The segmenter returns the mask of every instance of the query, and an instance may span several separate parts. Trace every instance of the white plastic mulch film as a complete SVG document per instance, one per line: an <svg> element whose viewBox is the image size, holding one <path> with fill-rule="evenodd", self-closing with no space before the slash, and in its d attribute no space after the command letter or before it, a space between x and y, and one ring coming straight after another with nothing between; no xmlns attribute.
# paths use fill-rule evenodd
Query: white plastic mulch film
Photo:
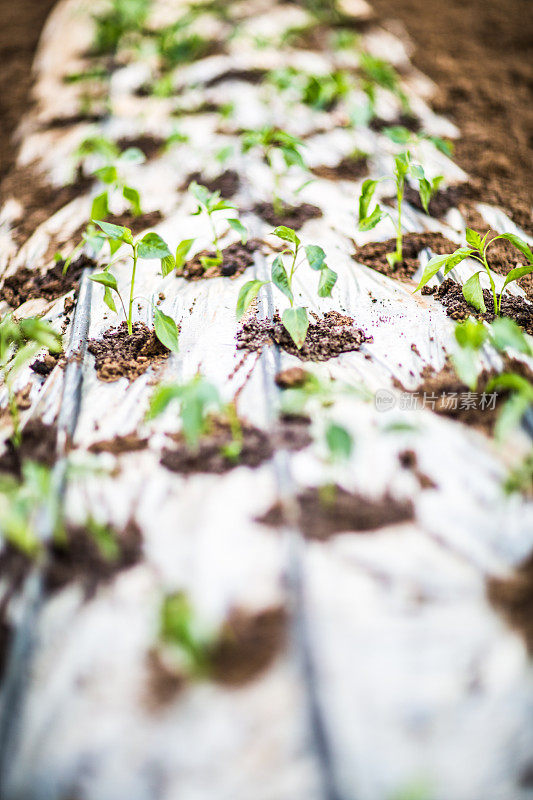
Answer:
<svg viewBox="0 0 533 800"><path fill-rule="evenodd" d="M152 426L143 420L156 375L152 369L133 382L99 382L89 353L72 381L74 394L82 377L79 415L74 435L80 456L94 442L138 430L151 439L147 450L99 459L105 470L67 480L65 502L69 519L81 521L89 515L120 527L133 516L142 530L143 558L87 599L75 583L32 608L32 591L11 602L10 614L33 644L18 655L23 686L4 685L3 704L11 703L11 748L4 789L7 798L113 800L277 800L425 798L436 800L490 800L531 796L520 780L533 748L533 686L524 642L487 603L485 587L488 576L506 576L533 548L533 509L524 498L501 491L509 463L530 447L525 431L517 431L504 449L480 433L426 410L402 409L396 381L413 388L425 365L441 368L452 341L454 325L437 302L352 260L353 245L393 236L390 219L364 235L356 230L356 203L363 180L314 179L300 191L299 199L320 207L324 216L308 221L299 233L303 243L320 245L339 277L331 298L319 301L302 268L294 281L303 304L316 311L339 310L374 338L360 350L305 368L387 397L386 407L351 394L339 399L329 413L351 431L356 445L348 463L331 468L317 447L279 455L255 469L240 466L222 475L177 475L159 465L164 426L177 425L172 414ZM147 44L112 72L109 84L110 115L100 122L46 129L47 121L76 113L80 88L62 79L86 67L96 5L80 0L60 0L46 25L36 63L36 106L21 123L20 163L35 163L59 187L72 175L74 149L91 133L117 140L144 134L165 138L177 129L189 138L127 172L147 211L162 212L155 229L174 249L181 239L197 237L192 253L208 246L209 229L182 184L194 170L210 178L226 167L238 171L242 183L234 199L250 235L267 238L272 228L247 208L271 197L272 177L258 153L240 154L238 130L271 123L305 139L308 166L334 165L357 148L369 154L369 176L389 175L396 145L367 126L345 127L347 108L318 112L262 85L230 77L209 86L210 80L229 71L295 66L317 74L357 67L360 50L389 59L401 72L405 92L428 134L455 137L459 132L426 105L433 86L410 66L404 43L385 30L370 26L351 49L315 51L278 46L283 30L310 22L310 13L297 5L245 0L227 7L239 24L206 13L195 21L195 30L225 43L225 51L180 67L173 73L174 93L169 97L140 96L136 90L151 80L154 55ZM252 277L268 276L270 258L257 254L255 266L236 279L219 278L189 282L172 274L162 279L158 260L141 263L135 293L148 298L165 295L160 309L181 323L180 350L158 368L157 380L189 379L199 370L228 401L238 392L239 415L265 429L272 425L280 398L273 376L299 359L272 348L245 360L235 346L235 304L240 287ZM206 680L191 681L161 708L148 702L149 655L157 639L158 609L164 592L184 590L205 623L217 627L235 607L252 613L285 604L292 617L285 648L256 679L237 689ZM303 541L295 531L275 531L256 521L281 496L329 481L374 498L387 492L414 501L415 520L366 534L344 533L322 542ZM41 266L53 240L70 238L88 219L94 188L43 222L18 252L9 230L18 210L12 200L0 212L0 270L13 273L20 265ZM67 372L58 366L43 384L27 370L19 383L33 382L32 406L26 414L50 421L60 413L66 430L76 409L74 399L62 391ZM78 302L90 308L90 319L76 314L67 331L73 351L88 337L97 337L117 321L102 301L103 287L84 281ZM465 222L456 208L441 222L405 205L404 224L408 231L436 231L461 244ZM417 154L430 176L443 175L447 184L467 176L427 140ZM398 453L414 449L420 466L438 488L423 491L413 475L399 467ZM153 25L165 25L181 15L186 2L154 0L149 19ZM30 301L26 314L41 313L60 327L64 313L62 299L52 303ZM393 120L400 110L396 96L382 89L376 97L378 115ZM496 230L518 231L500 209L483 207L484 216ZM233 106L231 117L186 111L204 103ZM293 169L282 189L290 196L306 179ZM126 286L130 267L125 259L113 267L120 286ZM364 0L344 5L355 18L370 14ZM258 311L266 316L280 297L265 294ZM135 318L151 323L149 305L135 303ZM222 168L215 156L228 146L234 148ZM222 244L238 239L229 229Z"/></svg>

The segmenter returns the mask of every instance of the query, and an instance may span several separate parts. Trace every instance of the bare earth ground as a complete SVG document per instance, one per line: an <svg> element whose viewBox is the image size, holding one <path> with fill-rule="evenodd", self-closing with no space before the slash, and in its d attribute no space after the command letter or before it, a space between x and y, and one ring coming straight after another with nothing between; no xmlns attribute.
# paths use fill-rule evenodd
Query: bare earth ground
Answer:
<svg viewBox="0 0 533 800"><path fill-rule="evenodd" d="M401 21L415 44L413 63L439 85L439 91L434 103L436 109L453 119L461 130L462 138L456 144L455 161L476 179L476 194L486 202L498 204L511 213L516 223L532 231L531 207L533 203L533 3L529 0L371 0L371 4L382 21L395 19Z"/></svg>

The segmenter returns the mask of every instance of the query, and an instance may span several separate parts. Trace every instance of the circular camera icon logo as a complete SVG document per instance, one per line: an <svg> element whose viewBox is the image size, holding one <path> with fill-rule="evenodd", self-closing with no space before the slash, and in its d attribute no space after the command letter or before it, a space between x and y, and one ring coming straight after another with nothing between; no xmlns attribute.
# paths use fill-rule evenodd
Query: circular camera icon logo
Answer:
<svg viewBox="0 0 533 800"><path fill-rule="evenodd" d="M375 394L374 402L376 410L379 412L385 412L392 409L395 405L395 397L392 391L385 389L378 389Z"/></svg>

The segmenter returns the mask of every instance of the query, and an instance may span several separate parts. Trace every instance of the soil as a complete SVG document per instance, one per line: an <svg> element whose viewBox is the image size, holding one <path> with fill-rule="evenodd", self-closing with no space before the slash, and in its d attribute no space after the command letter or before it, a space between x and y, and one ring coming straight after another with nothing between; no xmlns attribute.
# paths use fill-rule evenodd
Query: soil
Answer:
<svg viewBox="0 0 533 800"><path fill-rule="evenodd" d="M287 352L298 357L303 361L326 361L343 353L357 350L366 342L372 341L372 337L367 336L364 332L356 327L353 318L331 311L324 314L323 318L311 319L304 344L299 351L283 325L277 312L271 323L267 320L260 320L254 316L244 322L237 334L237 349L243 349L249 352L259 352L267 345L275 344Z"/></svg>
<svg viewBox="0 0 533 800"><path fill-rule="evenodd" d="M216 257L215 251L203 250L197 254L185 264L182 271L178 273L178 277L183 277L188 280L194 281L219 277L229 277L234 278L239 276L250 266L254 263L253 253L265 245L260 239L250 239L244 245L240 242L233 243L221 251L223 259L221 264L205 269L200 260L203 257Z"/></svg>
<svg viewBox="0 0 533 800"><path fill-rule="evenodd" d="M393 127L404 127L413 132L416 133L420 131L422 126L420 120L416 117L412 115L403 113L391 120L385 119L378 116L373 117L370 121L369 124L370 129L376 132L381 132L384 128Z"/></svg>
<svg viewBox="0 0 533 800"><path fill-rule="evenodd" d="M281 214L276 213L272 202L259 202L251 210L265 221L275 227L283 225L299 231L308 220L321 217L323 213L321 209L308 203L304 203L298 206L284 205Z"/></svg>
<svg viewBox="0 0 533 800"><path fill-rule="evenodd" d="M509 578L489 578L486 588L488 599L497 610L502 614L509 624L513 628L522 635L526 644L529 654L533 654L533 554L523 561Z"/></svg>
<svg viewBox="0 0 533 800"><path fill-rule="evenodd" d="M399 19L406 27L415 45L412 60L415 66L435 81L439 88L433 102L435 110L452 118L461 130L461 137L456 143L454 160L474 178L469 182L477 197L485 202L503 206L518 225L532 232L533 183L531 179L533 168L533 17L529 0L471 0L467 3L444 0L375 0L372 7L382 20Z"/></svg>
<svg viewBox="0 0 533 800"><path fill-rule="evenodd" d="M428 476L420 470L416 453L412 450L403 450L398 457L402 468L411 472L417 480L421 489L433 489L437 488L437 484Z"/></svg>
<svg viewBox="0 0 533 800"><path fill-rule="evenodd" d="M58 364L64 362L65 356L63 352L57 354L47 353L41 358L35 360L30 366L31 370L37 374L46 377L49 375Z"/></svg>
<svg viewBox="0 0 533 800"><path fill-rule="evenodd" d="M241 81L256 85L261 84L269 70L259 68L241 69L232 68L210 79L203 84L205 88L213 87L228 81Z"/></svg>
<svg viewBox="0 0 533 800"><path fill-rule="evenodd" d="M21 432L21 442L17 449L9 438L5 443L5 450L0 456L0 472L10 474L17 478L21 477L22 466L24 461L31 460L50 467L56 462L56 450L57 430L55 425L48 425L36 418L28 421Z"/></svg>
<svg viewBox="0 0 533 800"><path fill-rule="evenodd" d="M368 165L366 157L361 157L355 158L348 156L340 161L336 166L332 167L323 165L312 168L311 172L318 177L330 180L358 180L368 174Z"/></svg>
<svg viewBox="0 0 533 800"><path fill-rule="evenodd" d="M231 612L222 629L220 637L210 656L210 668L208 678L230 689L236 689L247 684L255 679L269 667L285 646L287 634L287 613L283 607L271 607L253 615L239 608ZM180 691L187 685L188 679L182 672L172 669L154 648L148 655L147 663L149 674L149 705L157 711L175 700Z"/></svg>
<svg viewBox="0 0 533 800"><path fill-rule="evenodd" d="M101 111L103 112L85 113L78 113L71 115L55 117L42 123L42 130L60 129L77 125L84 123L98 123L104 121L108 116L107 112Z"/></svg>
<svg viewBox="0 0 533 800"><path fill-rule="evenodd" d="M65 275L63 275L64 260L57 262L43 273L23 267L19 268L16 273L5 278L1 291L1 296L11 307L15 309L28 300L36 298L43 298L49 301L59 298L73 290L77 291L80 278L84 268L95 266L95 262L83 255L81 255L71 263Z"/></svg>
<svg viewBox="0 0 533 800"><path fill-rule="evenodd" d="M194 181L201 185L205 186L211 193L219 191L222 197L228 199L234 196L240 188L240 178L236 171L228 169L213 179L207 179L199 172L190 173L186 178L180 188L181 191L185 191L189 188L190 183Z"/></svg>
<svg viewBox="0 0 533 800"><path fill-rule="evenodd" d="M148 446L148 438L141 438L135 432L122 436L117 436L111 440L104 440L93 443L88 447L88 451L95 454L108 453L115 455L145 450Z"/></svg>
<svg viewBox="0 0 533 800"><path fill-rule="evenodd" d="M160 154L165 143L165 139L149 134L144 134L136 137L123 137L117 141L117 146L123 151L128 148L138 148L143 152L147 160L150 160L156 157Z"/></svg>
<svg viewBox="0 0 533 800"><path fill-rule="evenodd" d="M86 599L93 597L99 585L110 581L115 575L139 562L142 554L142 539L140 530L134 521L129 521L123 530L109 530L117 547L116 557L105 557L94 536L86 526L67 525L65 542L56 541L48 545L44 576L46 591L53 593L74 582L81 583ZM7 541L0 555L0 577L6 577L15 591L19 587L32 565L31 559Z"/></svg>
<svg viewBox="0 0 533 800"><path fill-rule="evenodd" d="M265 432L241 419L241 425L243 438L241 451L237 460L230 459L222 452L222 448L232 443L233 439L230 425L224 418L212 417L208 434L202 437L195 449L191 449L181 433L171 436L177 445L171 449L164 448L160 463L169 470L183 474L201 473L222 474L238 466L257 467L271 458L276 450L283 449L294 451L300 450L312 443L308 430L310 420L299 418L282 419L271 433Z"/></svg>
<svg viewBox="0 0 533 800"><path fill-rule="evenodd" d="M310 373L300 367L291 367L277 373L275 377L275 382L278 387L283 389L292 388L300 388L305 384L310 374Z"/></svg>
<svg viewBox="0 0 533 800"><path fill-rule="evenodd" d="M458 321L464 320L471 316L491 322L495 319L492 293L487 289L483 290L483 295L487 311L481 314L464 299L461 286L450 278L446 278L439 287L423 287L422 294L431 294L443 304L449 317ZM533 304L520 297L515 296L507 292L503 296L501 307L501 314L512 319L525 330L528 334L533 335Z"/></svg>
<svg viewBox="0 0 533 800"><path fill-rule="evenodd" d="M508 392L503 390L496 391L496 400L493 407L487 400L487 407L481 408L481 401L476 402L474 407L461 398L468 398L471 391L457 376L452 364L447 361L442 370L438 373L431 367L425 367L422 373L422 381L415 391L419 405L423 405L437 413L476 428L489 435L493 433L502 405L508 397ZM507 359L503 371L515 372L533 381L533 374L523 362ZM477 398L481 397L489 381L499 373L485 370L478 376ZM407 391L403 386L397 384L402 391ZM427 400L423 404L424 394ZM450 395L455 399L450 400Z"/></svg>
<svg viewBox="0 0 533 800"><path fill-rule="evenodd" d="M34 232L38 226L45 222L55 213L78 197L89 191L95 180L91 177L85 177L79 171L73 182L64 186L55 186L49 183L47 177L39 170L36 162L32 162L23 166L14 166L4 179L0 188L0 206L9 198L15 198L22 207L21 215L14 228L14 239L18 245L22 245Z"/></svg>
<svg viewBox="0 0 533 800"><path fill-rule="evenodd" d="M390 239L379 242L372 242L359 247L355 245L355 251L352 257L355 261L366 265L389 277L405 280L411 279L420 266L419 255L424 248L429 248L434 255L452 253L460 246L438 233L427 232L423 233L408 233L403 235L403 261L391 268L386 258L387 254L396 251L396 239Z"/></svg>
<svg viewBox="0 0 533 800"><path fill-rule="evenodd" d="M395 499L388 494L376 499L368 498L355 492L349 492L337 485L318 488L306 488L296 496L297 525L307 540L325 541L336 534L341 533L373 531L388 525L403 523L414 519L414 509L410 500L403 501ZM276 503L257 521L272 527L279 527L292 522L280 503Z"/></svg>
<svg viewBox="0 0 533 800"><path fill-rule="evenodd" d="M169 356L169 351L157 338L154 331L141 322L133 323L133 334L129 337L126 322L122 322L119 326L107 330L100 339L90 339L88 345L88 350L95 358L95 365L97 373L99 379L106 382L113 382L124 376L131 382L143 374L152 366L158 365Z"/></svg>
<svg viewBox="0 0 533 800"><path fill-rule="evenodd" d="M0 62L2 66L0 73L0 138L2 145L0 152L0 180L1 182L14 163L18 146L12 138L16 128L25 112L29 109L31 102L30 94L33 81L32 63L43 25L56 0L18 0L17 4L9 0L0 0L0 16L2 23L0 30Z"/></svg>
<svg viewBox="0 0 533 800"><path fill-rule="evenodd" d="M431 199L428 205L429 216L436 218L440 218L444 216L450 208L454 208L468 195L468 188L463 184L449 186L443 189L439 189ZM419 192L414 188L406 183L404 193L404 200L420 211L426 213L421 202ZM396 202L396 197L385 198L384 202L392 205Z"/></svg>

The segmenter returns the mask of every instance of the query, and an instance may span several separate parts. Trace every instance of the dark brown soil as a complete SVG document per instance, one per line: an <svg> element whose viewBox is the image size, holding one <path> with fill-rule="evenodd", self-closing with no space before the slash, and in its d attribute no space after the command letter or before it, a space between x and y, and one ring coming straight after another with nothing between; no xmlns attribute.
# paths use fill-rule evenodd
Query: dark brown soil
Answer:
<svg viewBox="0 0 533 800"><path fill-rule="evenodd" d="M213 87L228 81L240 81L249 83L255 85L260 84L268 73L268 71L260 68L240 69L233 68L215 76L204 83L205 88Z"/></svg>
<svg viewBox="0 0 533 800"><path fill-rule="evenodd" d="M306 488L296 496L296 523L306 539L324 541L339 533L372 531L385 526L414 520L414 510L411 501L399 501L387 494L377 499L371 499L357 493L349 492L338 486L327 486L320 488ZM280 503L276 503L257 521L272 527L279 527L293 522Z"/></svg>
<svg viewBox="0 0 533 800"><path fill-rule="evenodd" d="M526 644L529 654L533 654L533 555L522 562L509 578L490 578L487 582L487 596L492 605L502 614L509 624L513 628L522 635Z"/></svg>
<svg viewBox="0 0 533 800"><path fill-rule="evenodd" d="M88 344L88 350L95 358L95 366L99 379L106 382L113 382L125 376L131 382L144 373L149 367L156 366L168 357L169 351L157 338L154 331L149 329L144 323L139 322L133 323L133 333L129 337L126 322L122 322L119 326L107 330L100 339L91 339Z"/></svg>
<svg viewBox="0 0 533 800"><path fill-rule="evenodd" d="M255 427L245 421L241 421L243 439L241 452L236 460L224 455L223 448L231 444L233 440L230 424L224 419L213 417L210 426L210 430L203 436L195 449L190 449L181 433L171 436L177 444L172 449L164 448L160 463L170 470L184 474L199 473L223 474L237 466L246 466L254 468L271 458L276 450L283 449L294 451L302 449L312 442L308 431L309 421L298 418L283 419L272 432L268 433Z"/></svg>
<svg viewBox="0 0 533 800"><path fill-rule="evenodd" d="M29 109L31 102L30 94L33 81L32 63L43 25L56 0L20 0L16 3L6 0L0 0L0 16L2 23L0 30L0 62L2 66L0 73L0 138L2 145L0 152L0 183L14 163L18 146L13 140L13 134L23 115Z"/></svg>
<svg viewBox="0 0 533 800"><path fill-rule="evenodd" d="M520 226L532 229L531 208L533 204L533 135L533 17L529 0L471 0L467 3L444 0L374 0L373 9L383 19L399 19L404 23L416 46L412 58L414 65L434 80L439 89L433 103L436 110L451 117L461 130L461 138L456 142L455 161L475 179L469 183L476 191L478 198L488 203L502 205Z"/></svg>
<svg viewBox="0 0 533 800"><path fill-rule="evenodd" d="M47 551L48 559L45 563L45 585L48 592L55 592L74 582L80 583L83 587L86 598L92 597L99 585L109 582L116 574L138 563L142 553L142 535L135 522L130 521L122 531L110 529L110 534L116 546L116 551L112 556L103 552L94 535L87 527L71 525L67 526L65 542L52 542ZM0 554L0 577L6 577L15 589L19 586L31 567L31 560L22 552L8 542Z"/></svg>
<svg viewBox="0 0 533 800"><path fill-rule="evenodd" d="M400 114L399 116L391 120L384 119L378 116L373 117L369 123L370 129L379 132L388 127L395 127L399 126L407 128L410 131L416 133L421 130L421 122L417 117L407 114Z"/></svg>
<svg viewBox="0 0 533 800"><path fill-rule="evenodd" d="M5 278L0 295L12 308L16 308L28 300L36 298L43 298L49 301L55 300L73 290L77 291L83 268L95 266L95 262L83 255L81 255L71 263L65 275L63 273L64 261L57 262L43 273L37 270L31 270L25 267L19 268L16 273Z"/></svg>
<svg viewBox="0 0 533 800"><path fill-rule="evenodd" d="M39 419L32 419L23 427L21 434L21 443L16 449L9 438L5 443L5 450L0 456L0 472L8 473L20 479L22 465L25 460L32 460L50 467L56 462L56 447L57 431L55 426L45 424Z"/></svg>
<svg viewBox="0 0 533 800"><path fill-rule="evenodd" d="M444 216L450 208L455 208L464 199L466 192L464 185L459 184L450 186L443 189L439 189L432 198L428 206L429 214L431 217L440 218ZM404 198L410 205L425 213L420 199L419 192L408 184L405 187ZM396 198L387 198L387 202L394 202Z"/></svg>
<svg viewBox="0 0 533 800"><path fill-rule="evenodd" d="M185 191L189 188L190 183L194 181L201 185L205 186L210 192L220 191L222 197L228 199L234 196L240 188L240 179L238 173L233 170L228 169L213 179L206 179L201 173L197 172L190 173L184 181L180 188L181 191Z"/></svg>
<svg viewBox="0 0 533 800"><path fill-rule="evenodd" d="M320 208L307 203L296 206L285 205L282 212L277 214L271 202L260 202L255 205L252 210L265 221L275 227L283 225L299 231L308 220L321 217L323 214Z"/></svg>
<svg viewBox="0 0 533 800"><path fill-rule="evenodd" d="M250 239L243 245L240 241L233 243L221 251L223 259L221 264L205 268L200 261L201 257L216 257L215 251L204 250L197 254L185 264L182 271L178 275L192 281L214 278L223 276L234 278L239 276L250 266L254 263L253 253L265 245L260 239Z"/></svg>
<svg viewBox="0 0 533 800"><path fill-rule="evenodd" d="M177 108L173 113L174 116L181 116L198 115L214 113L215 114L219 114L222 108L220 104L208 101L205 101L189 108Z"/></svg>
<svg viewBox="0 0 533 800"><path fill-rule="evenodd" d="M311 172L320 178L324 178L330 180L358 180L368 174L368 165L366 157L360 157L356 158L348 156L344 158L334 167L323 165L312 168Z"/></svg>
<svg viewBox="0 0 533 800"><path fill-rule="evenodd" d="M485 409L481 407L481 397L489 381L498 374L494 371L490 372L485 370L479 375L477 389L477 401L473 407L468 401L471 390L458 378L452 365L448 361L441 371L437 373L430 367L426 367L422 373L422 381L415 391L417 395L417 405L423 406L432 410L436 413L474 427L490 435L493 431L503 403L508 397L508 391L497 391L494 409L488 398ZM533 373L521 362L508 359L505 365L505 371L515 372L533 381ZM398 385L405 392L405 387ZM426 401L422 402L425 394Z"/></svg>
<svg viewBox="0 0 533 800"><path fill-rule="evenodd" d="M302 361L326 361L343 353L357 350L366 342L372 341L372 337L367 336L363 331L355 327L355 321L351 318L334 311L324 313L323 319L311 320L303 347L299 350L282 324L280 317L276 314L272 322L252 317L243 324L237 335L237 349L243 349L252 352L259 352L266 346L275 344L290 354L298 356Z"/></svg>
<svg viewBox="0 0 533 800"><path fill-rule="evenodd" d="M206 677L230 689L236 689L247 684L261 675L273 662L285 647L287 632L287 613L283 607L273 607L254 614L238 609L231 612L209 657L209 670ZM157 710L174 701L179 692L187 685L188 677L180 671L171 668L160 656L155 648L148 655L147 665L149 672L149 706Z"/></svg>
<svg viewBox="0 0 533 800"><path fill-rule="evenodd" d="M461 286L447 277L439 287L426 287L422 290L424 294L431 294L443 304L449 317L458 321L465 320L471 315L490 323L495 319L492 293L488 290L482 290L487 311L482 315L466 301L463 295ZM501 307L501 314L512 319L524 329L528 334L533 335L533 305L524 299L506 292L503 296Z"/></svg>
<svg viewBox="0 0 533 800"><path fill-rule="evenodd" d="M138 148L143 152L147 160L151 160L159 155L165 143L165 139L149 134L145 134L137 137L124 137L118 140L117 144L121 151L123 151L128 148Z"/></svg>
<svg viewBox="0 0 533 800"><path fill-rule="evenodd" d="M403 280L412 278L420 266L418 258L421 251L425 248L429 248L434 255L453 253L459 246L439 233L428 232L424 233L408 233L403 235L403 261L391 268L386 258L387 254L395 251L396 247L395 238L380 242L372 242L359 247L356 245L353 259L358 262L370 267L387 276Z"/></svg>
<svg viewBox="0 0 533 800"><path fill-rule="evenodd" d="M97 454L106 453L110 453L116 455L144 450L148 448L148 438L140 438L135 432L121 436L117 436L111 440L104 440L93 443L88 448L89 452Z"/></svg>
<svg viewBox="0 0 533 800"><path fill-rule="evenodd" d="M31 236L38 226L45 222L55 213L79 196L88 192L93 183L93 178L87 178L79 173L74 182L65 186L60 187L51 185L43 174L39 170L36 162L18 167L13 167L4 179L0 188L0 205L13 196L21 205L23 210L14 230L14 238L20 246Z"/></svg>
<svg viewBox="0 0 533 800"><path fill-rule="evenodd" d="M278 387L283 389L292 388L299 388L303 386L307 380L309 373L301 367L291 367L277 373L275 377L275 382Z"/></svg>
<svg viewBox="0 0 533 800"><path fill-rule="evenodd" d="M157 225L163 218L163 216L160 211L153 211L137 216L129 212L118 215L110 215L105 221L115 225L127 227L131 230L134 236L144 231Z"/></svg>
<svg viewBox="0 0 533 800"><path fill-rule="evenodd" d="M64 353L55 354L47 353L41 358L35 360L30 366L30 367L35 373L44 377L47 377L60 362L64 361Z"/></svg>
<svg viewBox="0 0 533 800"><path fill-rule="evenodd" d="M404 450L399 455L399 461L402 467L403 468L410 471L414 475L422 489L432 489L437 488L436 483L428 476L420 470L416 453L412 450Z"/></svg>

